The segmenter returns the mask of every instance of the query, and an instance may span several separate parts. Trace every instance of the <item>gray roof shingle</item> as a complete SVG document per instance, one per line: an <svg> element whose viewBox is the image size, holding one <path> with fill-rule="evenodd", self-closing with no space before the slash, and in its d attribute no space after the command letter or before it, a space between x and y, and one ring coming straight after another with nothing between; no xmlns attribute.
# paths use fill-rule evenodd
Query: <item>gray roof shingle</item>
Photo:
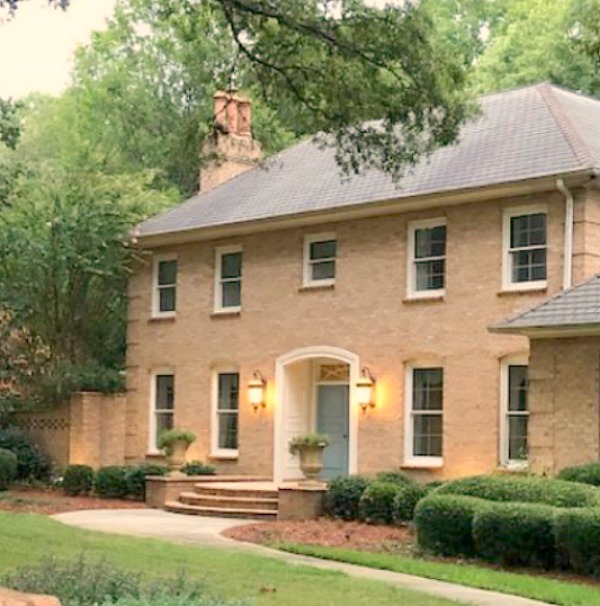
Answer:
<svg viewBox="0 0 600 606"><path fill-rule="evenodd" d="M600 102L547 84L539 85L486 96L481 99L481 116L462 127L459 143L436 150L429 158L422 160L396 185L387 174L377 170L367 170L361 175L343 178L335 161L333 149L322 149L311 140L301 142L268 160L263 167L256 167L203 194L199 194L171 209L140 224L137 231L141 237L296 215L388 200L397 200L400 207L403 199L420 195L500 184L600 167Z"/></svg>
<svg viewBox="0 0 600 606"><path fill-rule="evenodd" d="M492 330L504 332L527 332L527 329L573 328L585 325L600 325L600 274L581 284L560 293L540 304L500 323L492 328Z"/></svg>

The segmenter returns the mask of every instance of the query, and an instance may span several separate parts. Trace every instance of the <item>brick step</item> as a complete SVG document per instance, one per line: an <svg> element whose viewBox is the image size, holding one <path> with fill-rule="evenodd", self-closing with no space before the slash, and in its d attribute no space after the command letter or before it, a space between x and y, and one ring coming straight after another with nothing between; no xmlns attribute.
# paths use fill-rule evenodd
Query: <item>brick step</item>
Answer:
<svg viewBox="0 0 600 606"><path fill-rule="evenodd" d="M278 507L278 497L270 498L247 496L226 496L220 495L199 494L195 492L184 492L180 494L179 499L182 503L199 507L215 507L223 509L233 509L242 508L246 509L271 510L277 511Z"/></svg>
<svg viewBox="0 0 600 606"><path fill-rule="evenodd" d="M278 491L273 489L245 488L233 488L214 487L209 484L204 484L200 483L195 485L194 492L199 495L206 496L215 496L233 498L257 498L278 499Z"/></svg>
<svg viewBox="0 0 600 606"><path fill-rule="evenodd" d="M240 508L233 509L214 507L199 507L182 503L178 501L169 501L165 503L165 510L175 513L212 517L235 518L241 518L267 520L275 520L277 517L277 511L273 510L267 510Z"/></svg>

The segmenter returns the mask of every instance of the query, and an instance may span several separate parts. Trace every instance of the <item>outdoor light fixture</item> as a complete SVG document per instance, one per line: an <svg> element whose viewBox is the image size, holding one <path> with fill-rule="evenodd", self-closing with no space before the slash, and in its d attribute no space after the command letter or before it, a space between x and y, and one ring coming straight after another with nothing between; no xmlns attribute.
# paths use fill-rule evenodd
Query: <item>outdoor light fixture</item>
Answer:
<svg viewBox="0 0 600 606"><path fill-rule="evenodd" d="M253 374L253 378L248 382L248 394L250 403L255 411L260 407L266 407L265 396L264 398L265 393L266 381L260 371L256 370Z"/></svg>
<svg viewBox="0 0 600 606"><path fill-rule="evenodd" d="M375 402L373 396L375 383L375 379L372 375L368 367L364 367L361 371L361 375L356 384L358 403L365 414L368 407L375 408Z"/></svg>

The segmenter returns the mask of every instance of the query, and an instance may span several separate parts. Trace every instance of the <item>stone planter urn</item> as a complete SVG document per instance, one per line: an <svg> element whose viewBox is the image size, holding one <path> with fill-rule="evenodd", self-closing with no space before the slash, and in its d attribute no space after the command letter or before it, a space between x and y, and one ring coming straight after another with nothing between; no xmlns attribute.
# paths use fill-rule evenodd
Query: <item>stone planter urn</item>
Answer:
<svg viewBox="0 0 600 606"><path fill-rule="evenodd" d="M196 435L189 431L177 429L171 429L163 432L160 436L158 442L158 447L164 452L170 469L172 474L179 474L181 469L186 464L186 454L189 447L196 439Z"/></svg>
<svg viewBox="0 0 600 606"><path fill-rule="evenodd" d="M299 456L300 460L300 468L304 476L304 480L300 484L307 486L314 486L323 484L317 479L323 467L323 453L324 449L328 444L328 436L321 434L308 434L299 436L290 441L289 448L291 453Z"/></svg>

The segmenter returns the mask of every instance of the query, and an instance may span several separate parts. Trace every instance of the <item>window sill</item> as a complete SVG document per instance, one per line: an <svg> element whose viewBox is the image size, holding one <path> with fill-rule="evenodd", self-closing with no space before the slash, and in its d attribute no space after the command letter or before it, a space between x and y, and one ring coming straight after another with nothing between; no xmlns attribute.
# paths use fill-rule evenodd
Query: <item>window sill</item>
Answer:
<svg viewBox="0 0 600 606"><path fill-rule="evenodd" d="M209 454L208 458L211 460L238 460L239 456L239 451L231 451L229 452L216 452Z"/></svg>
<svg viewBox="0 0 600 606"><path fill-rule="evenodd" d="M516 473L529 473L529 465L527 462L521 463L514 462L516 463L510 463L502 464L498 467L498 471L501 473L515 474Z"/></svg>
<svg viewBox="0 0 600 606"><path fill-rule="evenodd" d="M155 315L151 316L148 320L149 323L172 322L174 322L176 318L176 314L170 314L168 315Z"/></svg>
<svg viewBox="0 0 600 606"><path fill-rule="evenodd" d="M400 468L405 470L418 469L439 469L443 467L443 459L427 458L426 460L410 459L400 466Z"/></svg>
<svg viewBox="0 0 600 606"><path fill-rule="evenodd" d="M406 304L437 303L445 301L445 292L441 292L434 295L427 295L417 294L406 297L402 302Z"/></svg>
<svg viewBox="0 0 600 606"><path fill-rule="evenodd" d="M236 308L229 310L226 309L222 310L216 310L211 313L211 318L224 318L241 317L241 309Z"/></svg>
<svg viewBox="0 0 600 606"><path fill-rule="evenodd" d="M335 286L335 283L331 282L321 284L319 283L302 285L298 290L299 292L318 291L330 290L334 290Z"/></svg>
<svg viewBox="0 0 600 606"><path fill-rule="evenodd" d="M154 460L159 459L164 459L165 455L161 452L157 450L155 451L148 451L145 455L145 459L150 459Z"/></svg>
<svg viewBox="0 0 600 606"><path fill-rule="evenodd" d="M502 297L506 296L528 294L543 294L547 292L547 284L541 284L537 283L539 284L529 286L525 285L516 287L517 286L513 286L505 287L496 294Z"/></svg>

